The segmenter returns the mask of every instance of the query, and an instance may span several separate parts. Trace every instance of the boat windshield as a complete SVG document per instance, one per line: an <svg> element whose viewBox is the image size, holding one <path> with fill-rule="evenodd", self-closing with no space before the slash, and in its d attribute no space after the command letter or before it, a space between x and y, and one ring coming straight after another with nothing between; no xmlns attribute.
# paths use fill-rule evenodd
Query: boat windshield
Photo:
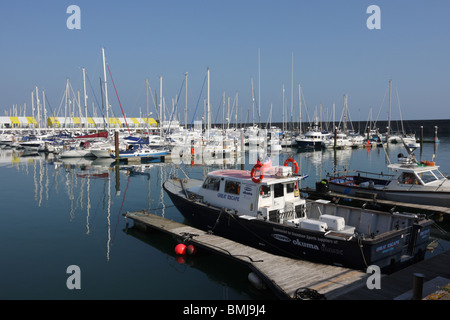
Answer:
<svg viewBox="0 0 450 320"><path fill-rule="evenodd" d="M219 191L220 183L220 179L215 177L207 177L204 182L202 187L205 189L216 191Z"/></svg>
<svg viewBox="0 0 450 320"><path fill-rule="evenodd" d="M418 175L425 185L426 184L437 180L436 176L430 171L426 171L424 172L418 173Z"/></svg>
<svg viewBox="0 0 450 320"><path fill-rule="evenodd" d="M439 170L432 170L433 174L437 177L437 179L441 180L446 178L445 177Z"/></svg>

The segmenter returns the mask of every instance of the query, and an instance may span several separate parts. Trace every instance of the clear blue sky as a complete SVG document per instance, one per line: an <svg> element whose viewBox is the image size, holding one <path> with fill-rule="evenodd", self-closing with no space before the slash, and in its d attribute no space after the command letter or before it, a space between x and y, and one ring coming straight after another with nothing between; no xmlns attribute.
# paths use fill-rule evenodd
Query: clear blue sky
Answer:
<svg viewBox="0 0 450 320"><path fill-rule="evenodd" d="M420 1L398 1L357 0L335 1L198 0L130 1L78 0L63 1L45 0L5 0L0 2L0 115L13 106L26 104L31 115L31 92L36 86L45 91L52 110L59 111L67 77L74 89L83 92L81 68L85 67L96 96L100 101L99 77L103 78L101 48L105 47L106 57L126 116L139 116L139 109L146 113L145 79L149 79L151 90L159 92L159 77L163 76L163 95L170 108L183 83L184 73L188 73L188 87L189 123L200 100L195 119L202 117L206 88L200 93L207 67L211 69L211 106L214 120L222 118L221 104L223 91L233 101L238 93L239 117L252 122L251 78L254 84L254 94L258 99L258 49L261 57L261 122L267 122L271 103L273 107L272 121L282 121L282 88L284 83L287 110L291 105L292 54L294 58L294 120L298 119L298 86L300 82L310 118L320 105L330 120L333 102L336 106L336 119L341 115L344 94L348 94L348 104L352 120L366 121L372 107L372 119L387 120L388 100L385 92L392 77L392 117L399 119L399 101L402 119L450 119L450 24L448 20L450 0ZM81 8L81 30L68 30L66 8L73 3ZM368 5L379 5L381 12L381 30L369 30L366 25ZM109 99L115 115L120 115L120 108L109 76ZM88 83L90 113L95 98ZM178 109L183 120L184 87ZM156 109L151 101L150 112ZM303 119L308 120L303 109Z"/></svg>

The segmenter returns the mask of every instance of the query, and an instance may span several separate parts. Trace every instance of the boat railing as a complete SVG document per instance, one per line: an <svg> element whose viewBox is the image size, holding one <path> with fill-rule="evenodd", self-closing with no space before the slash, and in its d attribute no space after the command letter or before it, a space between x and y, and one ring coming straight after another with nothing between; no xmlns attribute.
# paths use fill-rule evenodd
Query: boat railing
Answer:
<svg viewBox="0 0 450 320"><path fill-rule="evenodd" d="M350 170L346 170L342 171L336 171L332 173L327 173L327 177L335 178L338 177L352 175L368 177L370 176L385 177L394 177L394 175L390 174L386 174L382 172L379 173L371 172L357 170L353 170L349 171Z"/></svg>

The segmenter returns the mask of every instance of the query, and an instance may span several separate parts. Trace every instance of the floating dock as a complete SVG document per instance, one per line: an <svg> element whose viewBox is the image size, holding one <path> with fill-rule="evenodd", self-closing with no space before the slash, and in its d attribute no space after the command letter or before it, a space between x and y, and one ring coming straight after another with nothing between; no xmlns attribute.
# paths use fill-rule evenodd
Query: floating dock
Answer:
<svg viewBox="0 0 450 320"><path fill-rule="evenodd" d="M415 277L420 276L422 284L419 290L420 294L419 299L432 300L450 300L450 291L439 293L440 289L446 287L450 288L450 251L445 252L414 264L389 275L383 276L380 281L380 288L369 290L367 286L363 286L340 296L338 299L347 300L413 300L415 288L414 283Z"/></svg>
<svg viewBox="0 0 450 320"><path fill-rule="evenodd" d="M133 220L134 226L138 229L145 231L157 230L174 236L178 241L192 244L200 249L210 251L233 259L248 266L253 273L263 282L265 286L273 291L278 298L285 300L303 298L309 294L314 298L334 299L348 292L365 285L369 275L361 271L337 266L320 264L308 261L289 258L271 254L204 231L143 211L124 214L125 218Z"/></svg>

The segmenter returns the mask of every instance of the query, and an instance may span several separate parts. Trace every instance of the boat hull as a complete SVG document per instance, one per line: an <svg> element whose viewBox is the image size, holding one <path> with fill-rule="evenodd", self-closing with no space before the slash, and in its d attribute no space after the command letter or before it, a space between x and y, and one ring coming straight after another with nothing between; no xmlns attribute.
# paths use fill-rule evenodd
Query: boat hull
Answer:
<svg viewBox="0 0 450 320"><path fill-rule="evenodd" d="M376 196L376 199L393 201L397 202L437 206L450 207L450 192L444 191L437 191L433 190L427 191L412 190L410 186L404 189L406 190L392 190L385 188L382 190L378 190L374 188L361 187L356 185L336 183L332 181L328 181L330 191L331 191L349 196L358 196L362 194L372 194ZM357 177L351 177L351 179L357 179Z"/></svg>
<svg viewBox="0 0 450 320"><path fill-rule="evenodd" d="M268 252L293 258L313 261L328 264L338 265L361 270L365 269L370 265L376 265L381 269L387 271L393 271L403 266L402 258L405 254L405 247L409 247L410 243L414 242L414 247L408 248L411 258L408 262L423 260L428 242L430 224L417 226L415 230L399 230L390 232L388 236L378 237L372 239L350 238L326 236L323 232L311 231L288 225L240 215L187 198L187 194L180 181L169 180L163 186L172 201L184 217L201 229ZM416 242L411 241L413 236Z"/></svg>

